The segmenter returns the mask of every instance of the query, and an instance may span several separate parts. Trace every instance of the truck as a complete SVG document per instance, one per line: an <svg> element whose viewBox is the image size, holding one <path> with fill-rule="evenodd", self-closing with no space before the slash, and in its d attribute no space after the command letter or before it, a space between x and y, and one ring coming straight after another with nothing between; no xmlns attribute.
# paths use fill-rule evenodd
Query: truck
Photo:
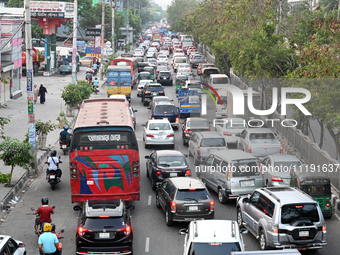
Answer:
<svg viewBox="0 0 340 255"><path fill-rule="evenodd" d="M40 66L40 60L41 56L40 52L36 48L32 48L32 52L33 70L34 74L37 74ZM24 47L22 50L22 75L26 75L26 68L27 70L26 63L26 50Z"/></svg>
<svg viewBox="0 0 340 255"><path fill-rule="evenodd" d="M179 118L181 118L185 116L199 116L200 118L201 112L201 103L199 95L197 90L180 90L178 94L179 112Z"/></svg>

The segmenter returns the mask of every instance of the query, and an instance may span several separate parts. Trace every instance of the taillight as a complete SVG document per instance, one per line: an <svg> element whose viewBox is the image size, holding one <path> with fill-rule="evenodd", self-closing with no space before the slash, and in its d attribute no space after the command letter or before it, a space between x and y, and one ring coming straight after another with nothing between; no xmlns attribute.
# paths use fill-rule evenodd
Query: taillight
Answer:
<svg viewBox="0 0 340 255"><path fill-rule="evenodd" d="M176 212L176 203L173 201L171 201L170 204L171 208L171 212L174 213Z"/></svg>
<svg viewBox="0 0 340 255"><path fill-rule="evenodd" d="M145 92L146 94L151 93L150 91L147 91Z"/></svg>
<svg viewBox="0 0 340 255"><path fill-rule="evenodd" d="M130 235L131 231L131 227L127 225L126 227L122 229L119 229L115 232L122 232L126 235Z"/></svg>
<svg viewBox="0 0 340 255"><path fill-rule="evenodd" d="M228 136L232 136L232 134L228 132L223 132L223 135Z"/></svg>
<svg viewBox="0 0 340 255"><path fill-rule="evenodd" d="M155 173L158 175L161 175L161 171L157 170Z"/></svg>
<svg viewBox="0 0 340 255"><path fill-rule="evenodd" d="M326 222L323 223L322 231L324 231L325 233L326 229Z"/></svg>
<svg viewBox="0 0 340 255"><path fill-rule="evenodd" d="M247 148L248 153L251 153L251 147L249 145Z"/></svg>
<svg viewBox="0 0 340 255"><path fill-rule="evenodd" d="M185 174L186 176L190 176L191 174L191 170L186 170Z"/></svg>
<svg viewBox="0 0 340 255"><path fill-rule="evenodd" d="M227 180L230 180L231 178L231 174L232 164L230 164L228 169Z"/></svg>
<svg viewBox="0 0 340 255"><path fill-rule="evenodd" d="M326 202L326 207L330 207L330 201L328 199Z"/></svg>
<svg viewBox="0 0 340 255"><path fill-rule="evenodd" d="M197 155L200 155L200 147L198 147L197 150Z"/></svg>
<svg viewBox="0 0 340 255"><path fill-rule="evenodd" d="M211 129L206 130L209 131L211 131Z"/></svg>
<svg viewBox="0 0 340 255"><path fill-rule="evenodd" d="M92 230L86 229L82 227L78 227L78 234L82 236L87 232L94 232Z"/></svg>
<svg viewBox="0 0 340 255"><path fill-rule="evenodd" d="M185 132L183 133L190 133L192 131L187 129L183 131Z"/></svg>
<svg viewBox="0 0 340 255"><path fill-rule="evenodd" d="M155 120L155 117L152 117L152 120Z"/></svg>
<svg viewBox="0 0 340 255"><path fill-rule="evenodd" d="M211 201L210 202L210 211L213 211L214 209L214 204L215 204L213 200Z"/></svg>
<svg viewBox="0 0 340 255"><path fill-rule="evenodd" d="M161 91L158 93L163 94L164 94L164 91Z"/></svg>
<svg viewBox="0 0 340 255"><path fill-rule="evenodd" d="M77 179L78 178L77 173L77 164L75 163L70 163L71 178L73 179Z"/></svg>
<svg viewBox="0 0 340 255"><path fill-rule="evenodd" d="M168 135L166 136L168 137L174 137L174 134L170 134Z"/></svg>
<svg viewBox="0 0 340 255"><path fill-rule="evenodd" d="M271 180L277 182L283 182L283 181L280 177L274 176L272 176Z"/></svg>
<svg viewBox="0 0 340 255"><path fill-rule="evenodd" d="M179 117L176 117L176 123L179 122Z"/></svg>
<svg viewBox="0 0 340 255"><path fill-rule="evenodd" d="M160 79L160 76L158 76L158 79Z"/></svg>
<svg viewBox="0 0 340 255"><path fill-rule="evenodd" d="M139 87L138 85L138 89L141 89L140 85Z"/></svg>
<svg viewBox="0 0 340 255"><path fill-rule="evenodd" d="M146 134L146 137L154 137L154 135L148 134Z"/></svg>
<svg viewBox="0 0 340 255"><path fill-rule="evenodd" d="M272 228L273 232L273 233L278 234L279 230L278 232L278 225L277 224L273 224Z"/></svg>
<svg viewBox="0 0 340 255"><path fill-rule="evenodd" d="M281 146L280 149L280 153L283 153L283 146Z"/></svg>

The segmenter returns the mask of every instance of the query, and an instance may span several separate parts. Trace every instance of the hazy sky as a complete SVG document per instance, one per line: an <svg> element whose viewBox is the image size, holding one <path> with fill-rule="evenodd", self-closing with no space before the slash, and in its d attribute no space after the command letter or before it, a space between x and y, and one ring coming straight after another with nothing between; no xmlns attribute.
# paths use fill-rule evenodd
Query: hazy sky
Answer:
<svg viewBox="0 0 340 255"><path fill-rule="evenodd" d="M170 5L172 0L156 0L154 1L164 9L162 10L166 10L167 6Z"/></svg>

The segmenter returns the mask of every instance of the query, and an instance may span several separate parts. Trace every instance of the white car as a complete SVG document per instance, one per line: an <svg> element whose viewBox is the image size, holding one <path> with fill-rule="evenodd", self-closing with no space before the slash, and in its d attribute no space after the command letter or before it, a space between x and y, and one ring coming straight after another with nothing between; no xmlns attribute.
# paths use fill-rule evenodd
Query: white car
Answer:
<svg viewBox="0 0 340 255"><path fill-rule="evenodd" d="M145 148L147 148L151 145L168 145L173 149L174 149L175 143L174 135L174 131L168 119L159 119L155 120L148 120L144 126L143 139L143 140L145 144Z"/></svg>
<svg viewBox="0 0 340 255"><path fill-rule="evenodd" d="M10 236L6 235L0 235L0 254L3 255L25 255L26 253L26 248L24 243L20 241L14 239Z"/></svg>
<svg viewBox="0 0 340 255"><path fill-rule="evenodd" d="M144 57L144 51L141 49L135 49L134 53L133 54L134 57Z"/></svg>
<svg viewBox="0 0 340 255"><path fill-rule="evenodd" d="M146 55L147 58L154 58L155 56L155 51L148 51Z"/></svg>
<svg viewBox="0 0 340 255"><path fill-rule="evenodd" d="M149 66L156 66L157 64L157 60L154 58L148 58L147 62Z"/></svg>
<svg viewBox="0 0 340 255"><path fill-rule="evenodd" d="M182 69L178 69L177 74L178 75L180 75L193 76L193 75L192 71L188 68L180 68Z"/></svg>
<svg viewBox="0 0 340 255"><path fill-rule="evenodd" d="M163 63L163 61L167 62L168 61L168 57L165 55L160 55L157 57L157 61L162 61Z"/></svg>
<svg viewBox="0 0 340 255"><path fill-rule="evenodd" d="M179 69L184 68L189 68L191 71L192 69L190 66L190 64L184 63L180 64L179 64L177 68Z"/></svg>
<svg viewBox="0 0 340 255"><path fill-rule="evenodd" d="M142 91L145 85L151 83L155 81L151 80L140 80L137 88L137 97L140 97L142 93Z"/></svg>
<svg viewBox="0 0 340 255"><path fill-rule="evenodd" d="M167 50L161 50L160 52L164 55L168 57L169 57L169 51Z"/></svg>

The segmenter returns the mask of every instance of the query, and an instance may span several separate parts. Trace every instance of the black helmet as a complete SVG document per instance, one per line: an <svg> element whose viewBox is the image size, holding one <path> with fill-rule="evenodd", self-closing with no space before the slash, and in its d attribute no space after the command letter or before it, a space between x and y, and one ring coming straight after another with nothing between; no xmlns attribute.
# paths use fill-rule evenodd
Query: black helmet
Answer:
<svg viewBox="0 0 340 255"><path fill-rule="evenodd" d="M48 205L48 198L47 197L44 197L41 199L42 205Z"/></svg>
<svg viewBox="0 0 340 255"><path fill-rule="evenodd" d="M57 155L57 154L56 150L52 150L51 153L51 157L53 157Z"/></svg>
<svg viewBox="0 0 340 255"><path fill-rule="evenodd" d="M51 223L52 228L51 232L55 232L55 224Z"/></svg>

